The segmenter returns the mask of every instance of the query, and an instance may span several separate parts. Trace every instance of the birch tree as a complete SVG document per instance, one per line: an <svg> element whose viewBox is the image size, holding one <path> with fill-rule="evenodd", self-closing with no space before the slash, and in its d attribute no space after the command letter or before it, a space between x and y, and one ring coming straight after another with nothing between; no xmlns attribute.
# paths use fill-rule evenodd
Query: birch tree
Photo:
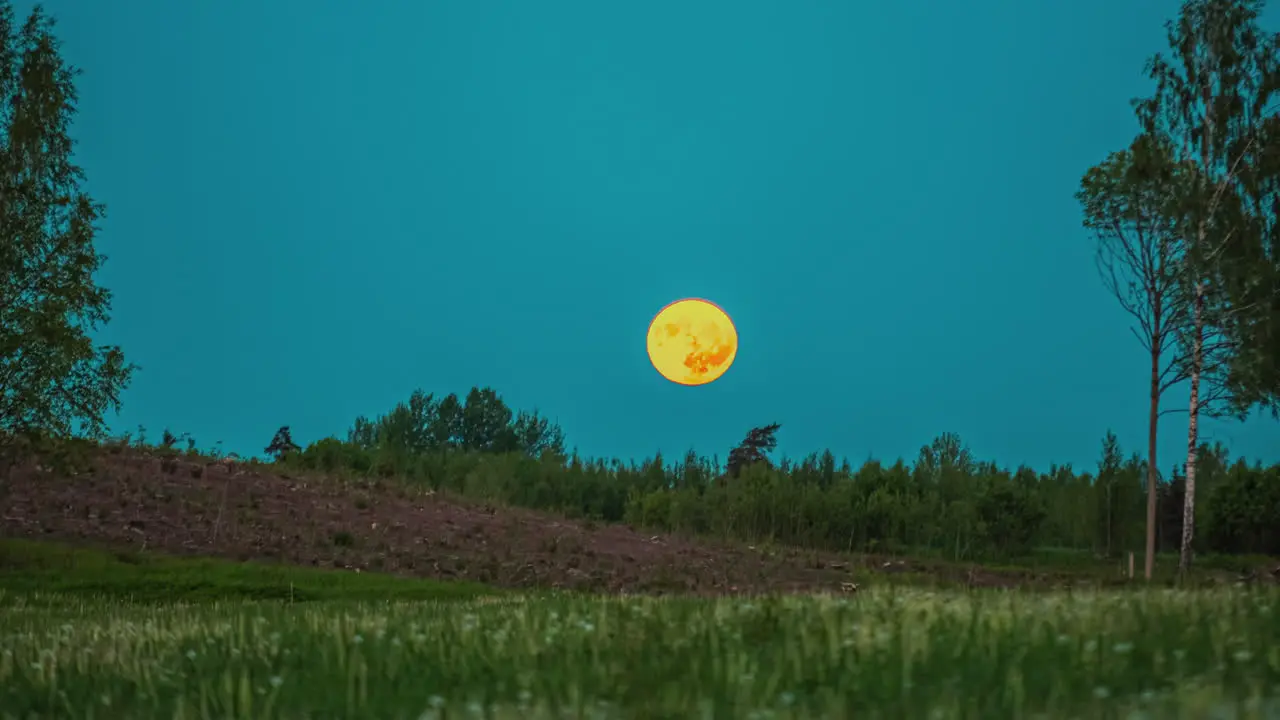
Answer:
<svg viewBox="0 0 1280 720"><path fill-rule="evenodd" d="M95 283L93 276L105 258L94 249L95 233L104 209L82 189L83 173L72 161L73 141L69 133L76 102L75 71L62 60L52 21L38 7L18 26L9 0L0 0L0 439L33 430L56 437L79 431L94 436L104 431L104 413L118 405L120 392L127 384L133 370L118 347L94 345L90 332L108 320L111 293Z"/></svg>
<svg viewBox="0 0 1280 720"><path fill-rule="evenodd" d="M1190 564L1195 514L1196 468L1200 416L1241 409L1231 404L1228 377L1234 359L1242 352L1241 335L1232 330L1256 313L1257 304L1230 290L1254 271L1227 259L1245 257L1271 224L1265 202L1242 181L1252 173L1249 166L1268 141L1263 131L1276 85L1280 43L1275 35L1262 32L1257 22L1264 0L1186 0L1176 20L1167 23L1170 57L1158 54L1148 62L1147 73L1158 85L1153 97L1135 103L1146 134L1167 140L1177 161L1195 166L1194 181L1182 185L1183 199L1171 212L1184 229L1186 246L1181 280L1189 300L1189 322L1178 340L1185 348L1185 371L1189 381L1186 486L1179 567L1184 572Z"/></svg>

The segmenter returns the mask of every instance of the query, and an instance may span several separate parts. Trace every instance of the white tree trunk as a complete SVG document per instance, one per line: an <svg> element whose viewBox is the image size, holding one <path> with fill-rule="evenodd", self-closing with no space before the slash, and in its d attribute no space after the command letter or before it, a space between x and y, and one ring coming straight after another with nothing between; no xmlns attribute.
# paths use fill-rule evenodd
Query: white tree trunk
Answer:
<svg viewBox="0 0 1280 720"><path fill-rule="evenodd" d="M1184 577L1190 567L1195 515L1195 489L1198 435L1198 417L1200 406L1200 384L1203 366L1205 284L1198 268L1193 268L1195 285L1193 303L1190 386L1188 411L1189 415L1187 456L1185 468L1185 489L1182 532L1179 565L1179 575ZM1200 142L1201 168L1207 172L1211 169L1211 142L1213 127L1208 121L1212 114L1213 98L1211 86L1202 77L1200 89L1201 98L1205 105L1204 124ZM1198 224L1197 240L1200 251L1204 251L1207 235L1206 219L1201 218ZM1211 212L1216 205L1216 199L1211 205Z"/></svg>
<svg viewBox="0 0 1280 720"><path fill-rule="evenodd" d="M1195 520L1195 499L1198 432L1199 394L1203 356L1203 316L1204 294L1203 285L1198 282L1196 286L1193 315L1193 331L1191 353L1191 363L1187 457L1185 468L1185 491L1179 567L1180 574L1185 575L1190 566Z"/></svg>

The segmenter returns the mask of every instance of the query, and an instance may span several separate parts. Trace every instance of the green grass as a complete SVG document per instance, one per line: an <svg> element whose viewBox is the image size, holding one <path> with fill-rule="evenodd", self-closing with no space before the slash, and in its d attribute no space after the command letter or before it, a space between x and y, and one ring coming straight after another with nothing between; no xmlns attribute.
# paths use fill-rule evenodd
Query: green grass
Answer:
<svg viewBox="0 0 1280 720"><path fill-rule="evenodd" d="M1280 595L1275 593L1155 591L1075 594L947 593L889 589L836 598L818 596L719 600L555 597L461 602L322 602L297 605L259 601L141 606L109 600L70 599L56 606L21 599L0 612L0 717L261 718L583 717L974 718L1280 717Z"/></svg>
<svg viewBox="0 0 1280 720"><path fill-rule="evenodd" d="M946 559L945 553L919 548L903 553L903 557L913 560L933 560L941 566L964 567L978 565L987 570L1002 572L1027 572L1055 577L1059 579L1114 586L1122 583L1127 573L1127 551L1110 558L1099 558L1093 551L1069 548L1037 547L1023 554L997 559L981 559L959 563ZM1258 570L1276 567L1280 559L1257 555L1223 555L1205 554L1196 557L1186 578L1179 578L1179 557L1177 553L1158 553L1155 559L1152 583L1158 586L1198 586L1215 585ZM1134 553L1134 581L1143 585L1144 554L1140 551Z"/></svg>
<svg viewBox="0 0 1280 720"><path fill-rule="evenodd" d="M665 717L882 718L1280 718L1280 591L1150 589L1064 593L972 592L880 587L850 595L706 599L596 598L564 594L498 595L481 587L364 574L91 550L63 545L0 540L0 718L440 718Z"/></svg>
<svg viewBox="0 0 1280 720"><path fill-rule="evenodd" d="M96 597L141 602L183 602L240 599L277 600L300 602L323 600L434 600L467 599L498 592L481 585L402 578L383 574L306 568L199 558L179 558L149 553L113 552L52 543L0 539L0 595L11 601L13 597L33 593Z"/></svg>

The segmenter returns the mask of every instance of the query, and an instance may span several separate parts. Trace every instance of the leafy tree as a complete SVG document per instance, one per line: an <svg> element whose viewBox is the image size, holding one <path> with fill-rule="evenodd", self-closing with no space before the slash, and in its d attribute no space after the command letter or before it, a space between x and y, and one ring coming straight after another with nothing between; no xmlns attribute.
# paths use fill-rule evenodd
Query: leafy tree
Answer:
<svg viewBox="0 0 1280 720"><path fill-rule="evenodd" d="M462 448L469 451L492 452L508 452L516 449L516 439L511 427L512 419L512 411L492 388L473 388L469 391L462 409Z"/></svg>
<svg viewBox="0 0 1280 720"><path fill-rule="evenodd" d="M411 394L407 402L398 403L389 413L379 418L376 423L371 423L362 417L357 418L349 436L359 439L360 444L368 448L380 447L391 451L412 454L422 453L436 446L431 431L437 415L437 406L432 395L418 389Z"/></svg>
<svg viewBox="0 0 1280 720"><path fill-rule="evenodd" d="M1028 550L1035 536L1047 514L1035 491L1011 482L1007 474L995 474L991 476L989 488L979 497L978 514L982 521L985 532L984 543L990 547L993 554L1009 554Z"/></svg>
<svg viewBox="0 0 1280 720"><path fill-rule="evenodd" d="M1098 465L1098 473L1096 477L1097 496L1099 504L1098 516L1100 523L1099 537L1102 553L1105 557L1112 557L1121 531L1119 523L1123 516L1119 511L1117 500L1123 457L1116 435L1108 429L1102 445L1102 457Z"/></svg>
<svg viewBox="0 0 1280 720"><path fill-rule="evenodd" d="M512 429L518 449L531 457L540 457L546 454L562 458L565 454L564 433L558 425L543 417L536 410L532 412L519 411L513 423Z"/></svg>
<svg viewBox="0 0 1280 720"><path fill-rule="evenodd" d="M463 419L464 408L456 394L450 393L437 403L435 416L428 429L431 440L432 446L437 448L456 447L462 447L464 442L463 425Z"/></svg>
<svg viewBox="0 0 1280 720"><path fill-rule="evenodd" d="M1275 222L1280 195L1280 117L1269 117L1263 121L1257 140L1250 148L1257 155L1241 166L1240 172L1254 217L1260 228L1252 243L1228 243L1219 260L1214 263L1227 305L1233 311L1220 323L1233 351L1226 361L1224 383L1235 412L1241 416L1255 406L1270 410L1273 417L1280 420L1280 241L1276 238L1280 231Z"/></svg>
<svg viewBox="0 0 1280 720"><path fill-rule="evenodd" d="M1157 136L1139 135L1126 150L1112 153L1105 161L1085 172L1077 197L1084 211L1084 224L1096 237L1098 270L1105 285L1136 324L1130 328L1149 357L1148 452L1149 464L1146 549L1143 575L1150 580L1155 557L1157 489L1156 474L1157 430L1162 395L1172 386L1183 379L1184 366L1177 352L1177 331L1185 326L1188 308L1181 276L1186 247L1177 221L1183 186L1189 182L1187 170L1174 162L1171 148Z"/></svg>
<svg viewBox="0 0 1280 720"><path fill-rule="evenodd" d="M119 397L135 369L116 346L95 346L89 335L109 319L111 293L92 278L106 258L94 250L94 238L105 209L83 190L84 173L71 159L74 143L68 131L78 100L74 80L78 72L61 58L53 21L38 6L21 26L16 25L11 2L0 0L0 436L34 430L57 437L79 433L102 436L106 411L119 408Z"/></svg>
<svg viewBox="0 0 1280 720"><path fill-rule="evenodd" d="M494 453L519 452L532 457L564 457L564 434L559 426L536 412L521 412L515 415L492 388L472 388L462 403L454 393L440 399L419 389L414 391L406 402L399 403L388 413L371 420L363 416L357 417L348 434L348 442L368 451L377 451L391 464L430 453L453 451Z"/></svg>
<svg viewBox="0 0 1280 720"><path fill-rule="evenodd" d="M739 445L731 450L727 462L727 474L731 477L738 477L742 469L752 464L759 463L770 464L766 454L776 448L776 433L780 428L780 424L774 423L763 427L753 428Z"/></svg>
<svg viewBox="0 0 1280 720"><path fill-rule="evenodd" d="M364 416L358 416L355 420L352 427L348 432L348 443L352 444L359 447L364 450L371 450L377 445L377 425Z"/></svg>
<svg viewBox="0 0 1280 720"><path fill-rule="evenodd" d="M1241 459L1225 473L1220 484L1212 491L1208 523L1208 546L1220 552L1235 553L1259 553L1280 556L1280 534L1275 531L1280 525L1280 464L1269 469L1251 468Z"/></svg>
<svg viewBox="0 0 1280 720"><path fill-rule="evenodd" d="M699 491L703 491L708 487L715 472L709 461L698 456L694 450L690 448L678 468L677 487Z"/></svg>
<svg viewBox="0 0 1280 720"><path fill-rule="evenodd" d="M1258 165L1259 154L1270 152L1267 118L1272 95L1280 88L1280 36L1262 31L1257 22L1264 0L1185 0L1175 21L1167 23L1170 57L1157 54L1148 62L1147 73L1158 84L1154 95L1135 104L1147 135L1171 145L1178 163L1194 166L1193 181L1177 187L1178 205L1169 214L1185 224L1182 229L1187 245L1182 277L1189 299L1190 321L1183 338L1189 385L1189 417L1180 567L1184 572L1189 564L1194 534L1198 419L1202 412L1222 414L1232 383L1228 378L1234 364L1238 385L1244 368L1257 365L1257 348L1243 354L1244 343L1270 344L1256 329L1274 319L1275 299L1266 297L1264 288L1276 289L1274 248L1269 263L1260 251L1274 231L1276 202L1280 197L1264 180L1265 169Z"/></svg>

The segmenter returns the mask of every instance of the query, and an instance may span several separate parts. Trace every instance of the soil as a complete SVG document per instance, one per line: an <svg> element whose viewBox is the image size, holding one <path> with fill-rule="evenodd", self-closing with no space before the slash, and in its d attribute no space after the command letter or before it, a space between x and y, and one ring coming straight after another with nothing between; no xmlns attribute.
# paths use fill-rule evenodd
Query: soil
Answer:
<svg viewBox="0 0 1280 720"><path fill-rule="evenodd" d="M808 591L851 592L889 574L911 573L943 582L984 587L1008 587L1043 584L1055 579L1020 572L934 564L904 559L721 543L641 531L625 526L571 520L524 509L488 506L410 488L392 481L341 482L320 476L279 472L273 467L126 451L97 455L81 473L55 473L33 462L13 469L1 505L0 536L52 540L176 555L199 555L441 579L470 580L507 588L559 588L601 592L707 594Z"/></svg>

